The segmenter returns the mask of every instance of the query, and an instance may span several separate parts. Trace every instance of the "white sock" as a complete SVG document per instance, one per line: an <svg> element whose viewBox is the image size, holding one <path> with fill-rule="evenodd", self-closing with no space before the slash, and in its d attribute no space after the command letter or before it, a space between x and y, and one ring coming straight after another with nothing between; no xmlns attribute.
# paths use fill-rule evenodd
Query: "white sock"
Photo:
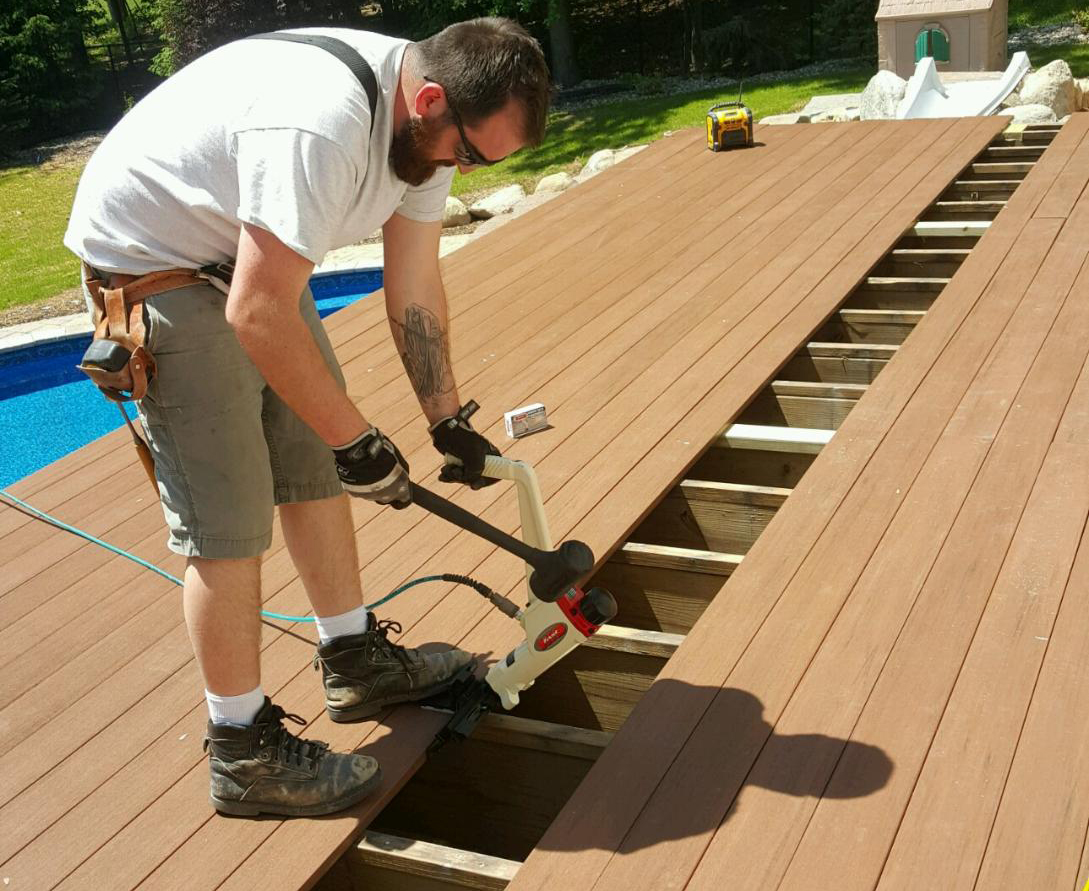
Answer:
<svg viewBox="0 0 1089 891"><path fill-rule="evenodd" d="M252 725L256 716L264 704L265 695L260 685L253 690L247 693L235 696L221 696L206 690L205 693L211 721L216 724Z"/></svg>
<svg viewBox="0 0 1089 891"><path fill-rule="evenodd" d="M368 629L368 612L366 606L361 606L348 612L329 617L316 616L316 623L321 644L325 644L337 637L365 633Z"/></svg>

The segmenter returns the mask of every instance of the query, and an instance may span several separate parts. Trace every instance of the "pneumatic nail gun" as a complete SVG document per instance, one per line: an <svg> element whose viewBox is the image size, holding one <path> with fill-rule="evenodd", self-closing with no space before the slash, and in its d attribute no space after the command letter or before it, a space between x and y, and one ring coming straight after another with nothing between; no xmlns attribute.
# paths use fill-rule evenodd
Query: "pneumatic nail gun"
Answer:
<svg viewBox="0 0 1089 891"><path fill-rule="evenodd" d="M485 460L483 476L516 483L523 540L511 536L443 498L419 486L411 483L413 502L521 558L527 565L527 605L521 609L496 592L486 595L493 605L522 625L526 637L508 655L491 666L482 680L471 670L447 691L425 705L453 713L450 721L436 737L433 749L449 740L468 736L485 712L501 707L510 710L518 704L521 693L529 688L541 674L589 638L617 614L617 603L608 591L598 586L585 591L577 584L593 569L594 557L588 545L571 539L553 549L538 482L532 467L526 463L489 455Z"/></svg>

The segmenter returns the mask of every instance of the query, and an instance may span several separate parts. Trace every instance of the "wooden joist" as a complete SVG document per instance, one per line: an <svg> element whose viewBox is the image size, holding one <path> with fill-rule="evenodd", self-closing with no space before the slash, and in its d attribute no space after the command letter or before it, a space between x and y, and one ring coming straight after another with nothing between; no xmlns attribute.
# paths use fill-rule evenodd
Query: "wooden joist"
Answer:
<svg viewBox="0 0 1089 891"><path fill-rule="evenodd" d="M605 562L588 584L604 586L617 599L619 611L615 621L623 626L682 634L690 630L742 560L742 554L729 554L685 548L627 542Z"/></svg>
<svg viewBox="0 0 1089 891"><path fill-rule="evenodd" d="M1008 199L1016 190L1021 180L1014 179L1008 180L964 179L955 181L943 195L943 200L994 200L998 198Z"/></svg>
<svg viewBox="0 0 1089 891"><path fill-rule="evenodd" d="M973 162L968 169L969 175L974 178L1013 178L1018 177L1023 178L1033 167L1033 161L1008 161L989 160Z"/></svg>
<svg viewBox="0 0 1089 891"><path fill-rule="evenodd" d="M620 652L666 659L670 658L683 641L684 635L674 633L631 628L611 624L603 626L585 645L595 649Z"/></svg>
<svg viewBox="0 0 1089 891"><path fill-rule="evenodd" d="M743 554L748 550L789 494L789 490L748 484L695 480L683 481L662 499L629 538L633 542L708 550L724 553Z"/></svg>
<svg viewBox="0 0 1089 891"><path fill-rule="evenodd" d="M870 384L884 368L898 349L898 345L827 343L813 341L806 344L779 372L779 377L794 380L809 380L830 383Z"/></svg>
<svg viewBox="0 0 1089 891"><path fill-rule="evenodd" d="M970 248L960 247L947 248L900 248L890 251L874 269L874 276L910 276L944 278L949 278L957 271L970 252Z"/></svg>
<svg viewBox="0 0 1089 891"><path fill-rule="evenodd" d="M990 221L919 221L911 228L910 234L924 238L945 237L980 237L988 231L991 225Z"/></svg>
<svg viewBox="0 0 1089 891"><path fill-rule="evenodd" d="M603 732L524 718L502 712L487 714L473 732L473 739L592 761L596 760L612 738L612 734Z"/></svg>
<svg viewBox="0 0 1089 891"><path fill-rule="evenodd" d="M784 428L773 426L745 424L734 424L714 442L716 448L743 449L753 449L765 451L811 454L818 454L829 441L833 435L831 431L819 429Z"/></svg>
<svg viewBox="0 0 1089 891"><path fill-rule="evenodd" d="M929 276L925 277L895 276L871 276L852 292L845 303L845 307L859 309L908 310L916 311L928 309L949 282L949 277Z"/></svg>
<svg viewBox="0 0 1089 891"><path fill-rule="evenodd" d="M315 891L439 891L461 889L468 891L503 891L514 877L521 863L515 861L413 839L368 830L362 838L315 887Z"/></svg>
<svg viewBox="0 0 1089 891"><path fill-rule="evenodd" d="M925 311L844 308L834 315L816 334L814 339L830 341L842 341L856 343L898 344L903 342L925 315Z"/></svg>
<svg viewBox="0 0 1089 891"><path fill-rule="evenodd" d="M1041 145L991 145L979 157L984 162L1007 162L1015 159L1019 160L1026 159L1036 160L1041 156L1046 147Z"/></svg>
<svg viewBox="0 0 1089 891"><path fill-rule="evenodd" d="M750 423L833 430L838 429L867 388L867 384L833 384L803 381L775 380L756 396L740 417L739 421Z"/></svg>

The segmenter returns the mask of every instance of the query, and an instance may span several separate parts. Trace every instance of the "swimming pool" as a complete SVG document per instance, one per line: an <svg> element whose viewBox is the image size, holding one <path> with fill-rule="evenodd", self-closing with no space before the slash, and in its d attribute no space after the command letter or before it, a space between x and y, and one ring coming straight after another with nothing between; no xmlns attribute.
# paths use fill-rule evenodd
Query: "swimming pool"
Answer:
<svg viewBox="0 0 1089 891"><path fill-rule="evenodd" d="M123 422L117 407L102 396L86 376L75 368L90 340L90 334L11 350L0 353L0 487L5 487L120 426ZM382 269L367 269L317 274L311 279L311 287L322 318L382 287ZM132 405L127 405L130 417L136 417Z"/></svg>

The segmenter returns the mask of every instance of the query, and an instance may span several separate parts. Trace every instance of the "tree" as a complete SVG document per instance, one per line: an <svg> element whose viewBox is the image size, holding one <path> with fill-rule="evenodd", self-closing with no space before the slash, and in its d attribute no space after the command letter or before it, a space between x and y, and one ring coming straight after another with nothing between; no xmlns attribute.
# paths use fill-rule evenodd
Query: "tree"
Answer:
<svg viewBox="0 0 1089 891"><path fill-rule="evenodd" d="M575 47L571 27L568 0L550 0L548 17L551 55L552 76L556 84L563 87L573 86L581 80L575 54Z"/></svg>
<svg viewBox="0 0 1089 891"><path fill-rule="evenodd" d="M690 73L702 74L705 68L704 59L703 14L702 0L682 0L683 18L683 68L685 74Z"/></svg>
<svg viewBox="0 0 1089 891"><path fill-rule="evenodd" d="M83 34L93 28L93 13L87 0L6 0L0 19L0 140L9 147L59 132L71 132L89 117L101 92L101 78L89 64Z"/></svg>

